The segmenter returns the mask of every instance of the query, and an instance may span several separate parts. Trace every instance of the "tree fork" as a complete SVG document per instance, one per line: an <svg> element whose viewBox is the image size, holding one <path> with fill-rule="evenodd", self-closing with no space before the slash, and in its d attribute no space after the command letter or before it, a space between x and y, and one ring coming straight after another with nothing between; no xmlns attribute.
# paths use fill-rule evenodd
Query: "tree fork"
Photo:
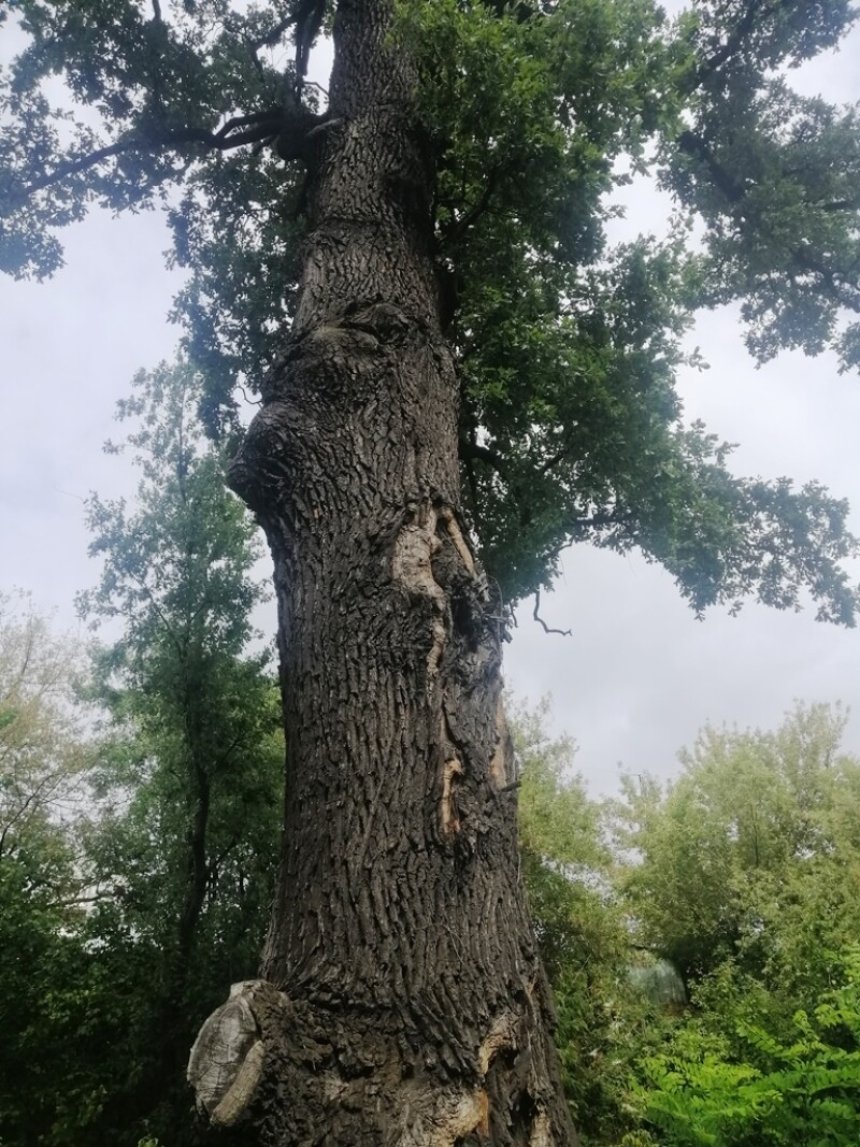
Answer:
<svg viewBox="0 0 860 1147"><path fill-rule="evenodd" d="M460 514L457 429L457 379L439 326L430 219L432 171L411 114L413 75L389 37L391 5L385 0L342 0L338 7L330 109L333 125L322 140L309 191L310 227L298 315L283 355L267 381L262 407L231 470L231 481L265 528L274 557L287 757L284 837L279 882L260 980L242 986L202 1030L188 1071L208 1120L231 1138L272 1147L326 1142L334 1147L451 1147L474 1143L545 1147L574 1144L552 1042L552 1007L528 919L517 858L514 758L501 707L501 623Z"/></svg>

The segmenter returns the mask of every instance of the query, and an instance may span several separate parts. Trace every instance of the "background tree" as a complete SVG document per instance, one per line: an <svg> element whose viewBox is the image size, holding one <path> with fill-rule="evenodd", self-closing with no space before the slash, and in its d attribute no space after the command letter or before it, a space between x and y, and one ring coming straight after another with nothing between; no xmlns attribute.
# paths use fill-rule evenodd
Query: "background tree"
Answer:
<svg viewBox="0 0 860 1147"><path fill-rule="evenodd" d="M115 643L99 650L86 682L88 702L72 690L81 655L52 636L36 614L4 615L0 643L3 713L0 802L5 830L0 866L1 927L4 949L0 1001L6 1034L0 1100L0 1135L3 1141L61 1146L100 1141L135 1147L143 1135L180 1145L193 1139L193 1109L182 1075L193 1033L218 1000L223 983L252 976L265 930L281 819L283 749L276 687L266 668L267 657L247 649L253 634L248 612L261 593L252 576L254 529L237 500L224 489L220 453L204 440L194 414L196 376L181 365L138 378L133 398L121 404L121 416L138 424L128 441L143 472L135 508L93 497L89 504L95 551L105 562L100 586L82 597L84 611L108 624Z"/></svg>
<svg viewBox="0 0 860 1147"><path fill-rule="evenodd" d="M148 991L131 1034L137 1066L129 1088L116 1087L107 1117L114 1119L114 1136L138 1115L178 1143L180 1112L187 1127L188 1100L181 1079L192 1034L214 1002L215 970L230 981L250 977L255 967L271 890L280 819L283 750L276 687L266 671L268 654L252 654L251 610L263 592L251 574L258 555L253 527L239 501L224 488L221 453L205 441L195 415L200 377L181 363L138 376L133 397L120 403L119 417L138 424L127 440L142 475L133 514L120 502L90 497L91 552L105 563L99 587L81 596L80 608L87 617L122 621L122 636L99 654L97 695L109 711L118 742L96 776L100 793L107 803L87 839L88 856L102 879L114 880L118 895L100 907L91 927L133 942L151 963L147 974L138 961L127 981L131 992Z"/></svg>
<svg viewBox="0 0 860 1147"><path fill-rule="evenodd" d="M61 836L58 821L76 815L85 792L83 773L93 760L80 706L76 705L75 685L83 670L81 655L72 642L54 637L45 618L36 613L24 595L0 595L0 864L28 855L34 841L43 845L49 836Z"/></svg>
<svg viewBox="0 0 860 1147"><path fill-rule="evenodd" d="M857 846L845 828L858 778L857 762L838 753L844 716L824 706L799 707L776 733L705 730L692 751L681 755L683 773L665 789L648 777L625 777L625 803L620 809L623 842L637 859L626 868L625 895L644 944L654 944L679 967L686 979L699 978L731 959L806 999L831 982L827 953L837 962L853 932Z"/></svg>
<svg viewBox="0 0 860 1147"><path fill-rule="evenodd" d="M836 345L849 365L857 325L839 326L857 250L856 133L852 114L797 100L771 76L835 43L854 17L846 0L701 2L672 26L649 0L515 5L340 0L333 8L334 69L324 112L304 98L308 40L324 17L319 5L228 6L22 1L19 10L31 38L5 83L3 264L15 274L49 274L60 258L54 231L96 200L115 208L147 206L181 182L182 203L173 213L177 257L192 273L179 307L211 384L205 410L212 429L230 427L237 371L264 399L230 476L265 528L274 554L289 761L282 874L260 983L230 1006L247 1021L246 1072L205 1097L216 1123L248 1114L262 1143L464 1140L485 1134L496 1144L571 1140L551 1042L552 1012L527 921L518 873L511 753L499 707L504 605L550 581L560 547L584 537L622 550L635 546L668 568L696 609L749 596L785 608L810 591L822 618L852 624L858 598L841 564L857 547L845 529L846 507L818 487L739 480L726 469L727 447L683 422L673 384L680 334L695 304L745 296L758 354L795 341L802 318L816 320L805 349ZM623 155L672 189L684 218L672 237L607 251L600 222ZM45 80L60 72L84 114L52 115ZM699 217L708 232L706 257L685 249L686 224ZM296 63L283 74L265 53L292 36ZM476 524L488 581L468 540L467 516ZM296 246L296 209L305 219L305 244Z"/></svg>
<svg viewBox="0 0 860 1147"><path fill-rule="evenodd" d="M75 685L83 673L83 657L71 639L54 637L45 618L37 614L25 596L7 594L0 597L0 931L3 958L0 973L0 1012L4 1033L0 1057L0 1140L23 1144L72 1142L92 1109L91 1078L80 1062L68 1063L68 1048L84 1009L89 988L84 965L86 958L76 937L87 892L74 830L87 798L86 769L92 765L96 749L89 727L92 714L76 701ZM55 1107L50 1081L62 1077L73 1115L68 1121L69 1138L52 1138L48 1134Z"/></svg>
<svg viewBox="0 0 860 1147"><path fill-rule="evenodd" d="M631 1066L640 1075L639 1102L660 1143L668 1147L803 1142L851 1143L856 1136L857 980L856 950L858 857L854 806L860 763L838 751L844 719L840 711L819 705L796 708L775 733L705 730L693 750L683 756L684 772L664 793L651 781L627 787L625 844L633 850L620 890L636 925L637 939L679 962L692 991L693 1009Z"/></svg>
<svg viewBox="0 0 860 1147"><path fill-rule="evenodd" d="M614 862L605 837L603 807L588 796L583 776L574 771L576 747L570 738L550 739L546 733L547 703L532 711L517 704L511 708L512 732L521 779L520 834L523 872L538 944L554 993L558 1018L557 1035L564 1085L574 1120L584 1144L618 1144L623 1135L637 1126L634 1062L650 1045L661 1018L635 988L630 977L632 954L627 919L613 884Z"/></svg>

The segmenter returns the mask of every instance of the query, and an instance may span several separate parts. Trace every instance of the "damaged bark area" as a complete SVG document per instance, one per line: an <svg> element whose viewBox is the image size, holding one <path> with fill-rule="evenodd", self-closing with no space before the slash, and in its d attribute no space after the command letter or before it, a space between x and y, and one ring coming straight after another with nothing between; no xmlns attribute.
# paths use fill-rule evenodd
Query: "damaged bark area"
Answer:
<svg viewBox="0 0 860 1147"><path fill-rule="evenodd" d="M479 568L460 509L457 439L457 378L439 326L430 216L432 165L410 115L414 77L390 36L388 0L339 0L335 29L336 61L331 87L331 121L311 177L303 291L296 321L231 474L231 481L266 529L274 560L287 754L283 847L279 880L259 981L246 985L204 1026L192 1059L199 1100L208 1121L263 1147L469 1147L566 1147L576 1141L561 1092L552 1035L552 1008L525 907L517 853L514 760L501 706L501 610Z"/></svg>
<svg viewBox="0 0 860 1147"><path fill-rule="evenodd" d="M229 1127L238 1122L250 1104L262 1075L264 1048L254 1010L254 998L264 992L272 993L274 989L263 981L245 981L232 985L229 999L204 1023L192 1048L187 1071L187 1078L194 1091L197 1109L216 1127Z"/></svg>
<svg viewBox="0 0 860 1147"><path fill-rule="evenodd" d="M513 1011L498 1017L480 1046L469 1082L440 1084L426 1067L405 1071L401 1042L385 1019L376 1026L373 1044L355 1021L344 1027L326 1010L293 1003L288 996L263 980L234 984L229 1000L205 1022L192 1051L187 1074L199 1109L218 1138L231 1144L272 1143L373 1143L389 1147L461 1147L467 1144L511 1142L543 1147L560 1141L552 1135L550 1114L538 1108L529 1088L530 1071L523 1065L525 1021ZM518 1064L518 1093L505 1105L508 1132L519 1124L523 1134L514 1139L499 1137L500 1079L506 1083ZM276 1076L279 1115L260 1123L271 1100L263 1080ZM327 1122L319 1124L318 1106L325 1110Z"/></svg>

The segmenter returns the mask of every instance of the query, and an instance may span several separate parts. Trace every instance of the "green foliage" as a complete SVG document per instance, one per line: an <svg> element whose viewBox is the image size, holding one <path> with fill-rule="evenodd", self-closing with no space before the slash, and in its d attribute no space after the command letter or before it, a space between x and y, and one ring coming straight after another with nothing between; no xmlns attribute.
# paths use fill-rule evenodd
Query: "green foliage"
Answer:
<svg viewBox="0 0 860 1147"><path fill-rule="evenodd" d="M858 1081L860 1020L857 885L860 861L856 796L860 782L860 762L838 752L845 716L822 705L796 708L775 733L704 730L692 751L682 755L683 774L664 790L647 776L627 783L624 802L614 807L616 839L627 852L618 887L636 925L636 939L677 962L691 988L692 1008L631 1064L640 1078L633 1099L661 1147L742 1147L856 1142L858 1131Z"/></svg>
<svg viewBox="0 0 860 1147"><path fill-rule="evenodd" d="M711 1033L695 1022L679 1027L664 1050L643 1060L642 1067L648 1084L640 1091L647 1119L660 1130L663 1147L788 1147L795 1144L856 1143L860 1128L860 951L855 946L842 953L842 985L824 992L814 1011L796 1010L786 1035L775 1035L765 1019L737 1019L733 1041Z"/></svg>
<svg viewBox="0 0 860 1147"><path fill-rule="evenodd" d="M51 274L60 262L60 249L49 229L81 217L92 200L112 209L149 207L159 200L163 186L184 179L187 166L206 152L200 135L235 110L260 110L278 104L282 79L271 65L249 47L280 20L285 4L255 6L242 16L231 14L227 5L204 3L171 4L165 11L129 0L99 0L95 2L20 0L15 13L30 41L3 77L2 108L8 125L0 147L7 188L6 207L17 224L19 211L25 214L3 247L3 268L17 275ZM71 101L52 107L44 93L47 78L62 73ZM85 157L105 151L102 163L88 164ZM62 179L50 178L60 168ZM51 192L41 193L46 180Z"/></svg>
<svg viewBox="0 0 860 1147"><path fill-rule="evenodd" d="M82 916L78 907L63 907L64 895L74 900L77 887L71 850L46 839L33 842L27 853L5 858L0 865L0 942L4 954L0 976L0 1007L4 1036L0 1046L0 1143L69 1146L81 1142L81 1132L99 1110L104 1096L104 1081L94 1079L90 1072L93 1049L80 1040L85 1031L97 1036L89 1009L92 999L91 962L76 933ZM73 1060L68 1053L71 1045L80 1050Z"/></svg>
<svg viewBox="0 0 860 1147"><path fill-rule="evenodd" d="M860 963L857 887L860 874L860 763L838 751L845 718L838 708L798 706L775 733L704 730L683 761L682 776L664 789L646 775L626 782L624 800L595 805L574 770L571 740L550 741L543 730L546 710L515 712L514 733L521 773L523 870L542 954L557 998L559 1047L568 1095L584 1143L629 1147L792 1147L796 1144L854 1144L860 1131ZM691 1004L667 1006L649 998L636 971L661 956L674 960L685 974Z"/></svg>
<svg viewBox="0 0 860 1147"><path fill-rule="evenodd" d="M842 565L858 548L846 527L847 506L819 486L740 479L728 469L730 447L683 421L674 376L687 357L679 343L696 307L741 299L752 351L762 360L785 346L838 350L846 367L857 363L860 328L841 317L858 309L858 127L855 113L795 94L783 72L835 44L854 18L847 0L790 0L777 4L701 0L671 23L655 0L575 0L527 4L401 0L393 34L418 65L416 106L432 167L434 251L461 388L461 452L465 498L488 570L510 602L551 582L562 548L581 539L624 552L635 547L668 569L695 610L751 597L778 608L795 608L811 593L821 619L853 625L858 596ZM62 261L56 230L82 216L93 201L115 210L164 204L175 236L172 260L191 273L174 306L192 361L206 376L202 407L209 433L228 436L236 430L234 387L259 388L294 314L299 275L303 173L293 160L284 167L271 146L294 86L285 48L292 5L284 0L240 6L213 0L147 4L133 0L20 0L15 9L28 44L0 79L0 262L13 275L49 275ZM679 209L670 236L608 248L604 232L613 190L638 174L659 178Z"/></svg>
<svg viewBox="0 0 860 1147"><path fill-rule="evenodd" d="M776 733L704 730L692 752L682 754L683 774L665 790L650 777L626 778L623 803L616 808L619 843L632 854L622 882L644 943L657 946L689 977L703 975L730 957L755 974L781 981L787 989L823 989L829 978L828 956L841 951L858 923L854 882L860 860L855 833L847 827L857 810L850 802L860 783L860 764L837 751L845 717L823 706L799 707Z"/></svg>
<svg viewBox="0 0 860 1147"><path fill-rule="evenodd" d="M606 867L610 856L601 841L599 808L588 796L581 775L573 771L576 746L570 737L549 739L544 729L550 713L548 702L544 701L533 711L522 705L513 705L511 717L515 752L522 775L522 788L519 811L519 828L523 848L538 857L551 858L553 862L579 872L598 871Z"/></svg>
<svg viewBox="0 0 860 1147"><path fill-rule="evenodd" d="M798 96L783 73L835 44L857 16L848 0L820 0L812 4L747 5L738 1L728 4L700 3L679 28L694 61L688 76L690 124L673 143L673 155L664 148L662 181L685 207L696 212L707 225L702 297L710 303L741 298L749 348L760 362L773 357L782 347L793 346L815 355L828 345L838 350L845 368L856 367L857 319L844 325L839 313L860 314L857 274L860 257L857 186L860 169L860 136L856 108L836 108L822 99Z"/></svg>
<svg viewBox="0 0 860 1147"><path fill-rule="evenodd" d="M205 440L196 415L200 378L183 363L137 377L134 397L120 404L120 417L138 422L128 441L142 474L134 515L122 503L90 498L91 552L105 560L100 586L80 599L86 615L123 621L123 637L97 655L97 693L111 715L115 746L94 777L105 804L85 838L88 857L101 880L111 879L117 894L97 906L88 923L92 940L113 955L135 950L130 969L119 973L132 1007L125 1039L134 1071L129 1082L116 1084L107 1118L137 1133L146 1129L179 1144L187 1132L187 1097L177 1082L195 1030L223 992L223 983L253 976L261 944L277 853L283 744L278 693L266 669L267 655L249 655L250 611L263 594L251 571L258 554L253 527L239 501L223 487L221 454ZM122 1114L127 1103L138 1120Z"/></svg>
<svg viewBox="0 0 860 1147"><path fill-rule="evenodd" d="M63 1147L92 1142L134 1147L142 1137L181 1147L193 1138L189 1099L182 1082L188 1049L201 1022L223 998L224 984L255 975L278 854L283 756L279 696L264 654L252 654L249 612L263 592L251 576L256 550L248 515L223 486L220 455L205 439L195 415L200 380L183 364L141 376L120 415L138 424L127 440L143 476L134 509L93 496L89 505L94 552L105 560L100 585L80 600L88 615L107 623L116 641L96 652L87 705L70 693L75 658L34 615L3 617L0 632L0 830L0 943L5 954L0 973L0 1010L5 1034L0 1056L0 1142Z"/></svg>
<svg viewBox="0 0 860 1147"><path fill-rule="evenodd" d="M55 843L62 858L62 835L57 826L59 818L73 818L86 793L82 775L93 759L93 749L85 730L86 715L77 703L76 685L82 674L82 658L72 643L52 636L46 619L36 614L25 597L0 593L0 864L38 854L45 860Z"/></svg>
<svg viewBox="0 0 860 1147"><path fill-rule="evenodd" d="M238 432L235 398L237 384L259 392L266 369L272 365L280 345L272 334L287 327L294 316L304 223L296 213L302 191L295 172L284 172L279 161L242 153L220 157L188 177L182 201L168 213L175 246L168 263L185 269L189 277L174 302L173 317L185 327L183 343L190 359L202 373L206 392L201 395L200 413L211 438L226 439Z"/></svg>
<svg viewBox="0 0 860 1147"><path fill-rule="evenodd" d="M98 1019L92 1008L98 991L93 955L80 941L92 895L76 831L93 797L88 782L99 748L92 734L93 711L80 702L75 689L83 677L82 652L67 639L57 638L25 598L4 595L0 620L0 807L0 1020L4 1032L0 1047L0 1142L69 1147L80 1142L85 1128L98 1113L105 1093L105 1081L93 1076L92 1063L100 1058ZM71 1045L79 1049L72 1062L68 1056Z"/></svg>
<svg viewBox="0 0 860 1147"><path fill-rule="evenodd" d="M624 919L609 886L610 855L601 838L600 807L588 798L581 776L573 772L574 745L568 738L550 740L543 729L548 712L545 704L533 712L521 707L514 709L513 734L521 775L520 828L523 872L543 963L553 987L558 1017L557 1039L566 1090L574 1119L584 1144L613 1143L634 1124L630 1100L634 1083L631 1065L632 1050L644 1040L647 1011L632 989L628 979L629 945Z"/></svg>

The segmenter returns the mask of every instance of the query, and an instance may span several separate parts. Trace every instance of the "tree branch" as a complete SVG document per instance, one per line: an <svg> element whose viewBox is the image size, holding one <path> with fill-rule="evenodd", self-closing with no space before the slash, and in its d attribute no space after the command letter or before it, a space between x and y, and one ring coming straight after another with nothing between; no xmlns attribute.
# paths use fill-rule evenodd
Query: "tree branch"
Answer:
<svg viewBox="0 0 860 1147"><path fill-rule="evenodd" d="M738 52L746 38L752 30L758 13L761 7L761 0L749 0L746 10L734 30L729 36L725 44L699 66L694 73L695 87L701 86L706 80L734 55ZM781 0L777 0L778 7Z"/></svg>
<svg viewBox="0 0 860 1147"><path fill-rule="evenodd" d="M677 139L680 150L689 156L698 160L706 167L712 181L734 207L742 202L746 194L744 186L727 171L717 160L710 148L702 137L689 130L684 130Z"/></svg>
<svg viewBox="0 0 860 1147"><path fill-rule="evenodd" d="M84 896L80 896L48 902L45 906L48 909L71 907L84 904L97 903L107 900L112 900L116 898L114 892L106 892Z"/></svg>
<svg viewBox="0 0 860 1147"><path fill-rule="evenodd" d="M745 11L735 28L729 35L725 44L692 71L691 81L687 86L687 91L692 91L701 86L727 62L741 50L746 39L754 29L758 17L774 14L785 4L785 0L776 0L768 7L763 0L749 0Z"/></svg>
<svg viewBox="0 0 860 1147"><path fill-rule="evenodd" d="M540 604L540 589L535 591L535 603L533 613L533 617L543 628L547 634L556 634L564 636L572 636L572 630L568 629L564 630L548 626L539 614Z"/></svg>
<svg viewBox="0 0 860 1147"><path fill-rule="evenodd" d="M853 199L849 199L837 200L825 203L818 203L813 205L818 209L825 212L850 211L857 210L860 206L860 197Z"/></svg>
<svg viewBox="0 0 860 1147"><path fill-rule="evenodd" d="M568 448L563 448L557 452L538 466L537 472L542 475L546 474L566 458L568 454Z"/></svg>
<svg viewBox="0 0 860 1147"><path fill-rule="evenodd" d="M108 159L134 152L157 152L196 143L212 150L226 151L243 145L273 138L282 130L286 116L283 109L278 108L232 118L216 131L190 127L146 138L141 137L124 140L96 150L74 160L68 160L9 196L23 201L30 196L71 176L90 169Z"/></svg>
<svg viewBox="0 0 860 1147"><path fill-rule="evenodd" d="M445 240L458 239L474 224L487 209L498 182L500 170L497 166L490 170L480 196L448 230L445 234Z"/></svg>
<svg viewBox="0 0 860 1147"><path fill-rule="evenodd" d="M279 41L285 32L295 23L297 18L295 13L285 17L274 25L265 33L256 39L247 41L248 47L254 54L262 48L267 47L274 47Z"/></svg>
<svg viewBox="0 0 860 1147"><path fill-rule="evenodd" d="M502 476L507 476L507 468L504 460L498 453L491 449L474 442L465 441L460 439L458 452L461 460L466 461L472 459L478 459L488 464Z"/></svg>

